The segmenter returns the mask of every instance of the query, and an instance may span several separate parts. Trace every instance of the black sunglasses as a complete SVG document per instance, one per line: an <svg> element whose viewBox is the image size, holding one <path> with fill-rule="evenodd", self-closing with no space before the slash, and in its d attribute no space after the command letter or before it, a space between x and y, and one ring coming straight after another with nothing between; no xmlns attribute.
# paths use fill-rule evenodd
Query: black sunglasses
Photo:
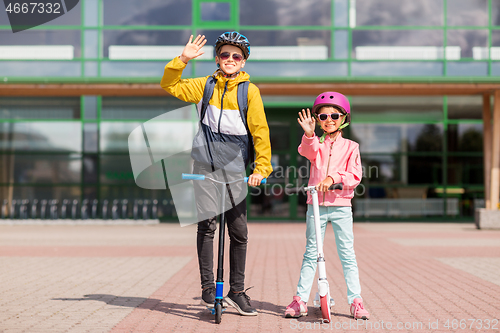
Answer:
<svg viewBox="0 0 500 333"><path fill-rule="evenodd" d="M320 121L325 121L329 118L327 117L330 116L332 120L336 120L340 119L341 115L342 116L344 115L340 113L332 113L330 114L318 114L318 117Z"/></svg>

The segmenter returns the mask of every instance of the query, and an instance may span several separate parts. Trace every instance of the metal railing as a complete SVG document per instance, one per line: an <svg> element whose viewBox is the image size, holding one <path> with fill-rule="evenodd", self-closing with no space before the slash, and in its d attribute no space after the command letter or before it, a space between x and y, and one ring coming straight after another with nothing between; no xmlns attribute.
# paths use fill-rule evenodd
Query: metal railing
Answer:
<svg viewBox="0 0 500 333"><path fill-rule="evenodd" d="M444 206L445 201L441 198L434 198L422 199L418 198L410 199L390 199L378 198L362 199L360 198L355 201L356 207L354 215L357 216L369 217L378 216L394 217L417 216L440 216L444 215L445 205ZM459 198L446 198L446 215L450 215L455 216L459 215Z"/></svg>
<svg viewBox="0 0 500 333"><path fill-rule="evenodd" d="M81 201L76 199L63 199L62 201L55 199L48 200L44 199L40 200L36 199L31 200L25 199L15 199L10 202L6 199L1 203L0 216L1 219L40 219L55 220L60 219L83 220L101 219L110 220L126 219L137 220L144 220L157 219L162 216L170 217L175 216L175 211L173 200L169 200L165 199L160 202L156 199L136 199L132 201L125 199L102 200L101 203L98 199L91 200L85 199Z"/></svg>

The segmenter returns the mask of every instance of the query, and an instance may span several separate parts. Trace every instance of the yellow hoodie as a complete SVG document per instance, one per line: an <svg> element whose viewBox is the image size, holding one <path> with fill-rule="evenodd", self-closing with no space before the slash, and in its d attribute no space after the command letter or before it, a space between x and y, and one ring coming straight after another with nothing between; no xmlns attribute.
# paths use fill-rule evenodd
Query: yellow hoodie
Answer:
<svg viewBox="0 0 500 333"><path fill-rule="evenodd" d="M223 134L236 135L245 135L246 131L239 112L237 98L238 83L249 80L250 76L242 70L237 77L233 79L224 78L219 72L216 77L217 82L204 119L202 123ZM259 89L254 84L250 84L248 91L248 101L247 124L253 139L256 157L254 173L258 173L266 178L272 173L269 130ZM177 57L166 65L160 86L169 93L183 101L197 104L199 112L204 90L205 84L209 76L190 79L181 79L182 72L187 65ZM223 108L221 120L219 123L221 103Z"/></svg>

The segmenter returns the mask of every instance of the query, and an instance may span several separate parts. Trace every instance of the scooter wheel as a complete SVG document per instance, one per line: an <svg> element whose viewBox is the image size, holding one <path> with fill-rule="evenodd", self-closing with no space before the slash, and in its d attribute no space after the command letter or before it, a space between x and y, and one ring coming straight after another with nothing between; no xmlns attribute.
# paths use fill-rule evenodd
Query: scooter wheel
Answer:
<svg viewBox="0 0 500 333"><path fill-rule="evenodd" d="M218 303L215 306L215 321L218 325L221 321L222 313L222 304Z"/></svg>
<svg viewBox="0 0 500 333"><path fill-rule="evenodd" d="M322 318L324 323L330 323L331 321L331 317L330 304L329 295L325 295L320 297L320 303L322 315Z"/></svg>

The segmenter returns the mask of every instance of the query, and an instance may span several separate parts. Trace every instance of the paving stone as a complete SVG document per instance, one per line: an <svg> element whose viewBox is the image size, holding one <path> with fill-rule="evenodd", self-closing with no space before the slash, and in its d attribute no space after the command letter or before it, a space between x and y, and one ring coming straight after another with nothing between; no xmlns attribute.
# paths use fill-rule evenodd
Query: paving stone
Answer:
<svg viewBox="0 0 500 333"><path fill-rule="evenodd" d="M283 314L296 290L305 243L305 223L250 223L246 278L246 287L254 286L247 292L259 313L256 317L241 316L231 307L224 312L221 325L215 325L213 316L200 302L199 272L196 256L196 226L181 227L177 224L133 225L0 225L0 333L72 332L306 332L310 331L363 332L399 331L416 332L493 331L478 327L480 321L499 319L500 313L500 232L492 230L476 230L473 224L441 223L355 223L355 246L365 307L371 312L370 322L357 322L350 317L342 269L336 250L333 232L329 226L325 238L326 265L332 296L336 300L331 324L322 324L320 310L313 307L312 300L317 287L314 282L309 304L309 315L296 320L286 319ZM225 255L224 289L227 294L229 277L229 255ZM461 320L478 325L464 330L457 330L450 327Z"/></svg>

